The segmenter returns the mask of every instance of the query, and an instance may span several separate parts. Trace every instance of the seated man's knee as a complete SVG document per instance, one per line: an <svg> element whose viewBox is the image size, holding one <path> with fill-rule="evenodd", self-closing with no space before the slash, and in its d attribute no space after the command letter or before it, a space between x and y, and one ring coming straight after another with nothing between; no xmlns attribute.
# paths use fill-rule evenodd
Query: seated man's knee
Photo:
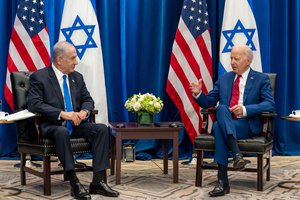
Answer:
<svg viewBox="0 0 300 200"><path fill-rule="evenodd" d="M59 126L58 128L57 126L57 129L54 135L55 138L58 138L62 140L70 138L69 137L69 133L67 128L63 126Z"/></svg>
<svg viewBox="0 0 300 200"><path fill-rule="evenodd" d="M97 133L107 137L109 134L108 128L105 124L101 124L99 123L100 124L95 124L95 125L97 128Z"/></svg>

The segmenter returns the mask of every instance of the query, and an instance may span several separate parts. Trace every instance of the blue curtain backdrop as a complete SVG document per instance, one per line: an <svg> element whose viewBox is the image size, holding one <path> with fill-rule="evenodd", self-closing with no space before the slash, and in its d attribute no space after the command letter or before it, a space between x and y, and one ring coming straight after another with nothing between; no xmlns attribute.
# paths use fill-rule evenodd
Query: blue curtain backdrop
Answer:
<svg viewBox="0 0 300 200"><path fill-rule="evenodd" d="M106 82L109 117L109 121L136 121L136 116L124 110L124 101L134 93L150 92L163 98L165 106L163 111L155 116L155 121L169 121L180 120L178 111L166 93L165 88L169 66L169 61L173 42L181 11L183 0L92 0L100 26ZM269 45L262 46L263 72L272 72L278 74L276 93L276 104L277 112L274 153L284 155L300 155L300 123L284 121L280 119L280 116L288 115L294 109L300 109L300 73L299 50L300 44L299 19L299 1L293 0L253 0L252 8L257 23L259 34L260 41L270 41ZM0 4L0 12L2 16L0 20L0 97L3 101L3 111L12 112L4 100L3 94L6 75L6 65L10 36L19 0L2 0ZM212 43L212 51L214 75L214 81L218 77L217 70L220 33L221 29L224 5L225 0L208 0L208 6ZM64 0L46 0L45 4L46 16L49 31L51 46L58 40L61 18L64 4ZM0 129L0 157L7 157L17 156L16 139L16 129L14 124L1 124ZM152 140L146 141L136 141L136 149L141 159L148 159L152 157L161 157L160 142ZM183 130L180 134L180 157L185 158L192 153L192 144Z"/></svg>

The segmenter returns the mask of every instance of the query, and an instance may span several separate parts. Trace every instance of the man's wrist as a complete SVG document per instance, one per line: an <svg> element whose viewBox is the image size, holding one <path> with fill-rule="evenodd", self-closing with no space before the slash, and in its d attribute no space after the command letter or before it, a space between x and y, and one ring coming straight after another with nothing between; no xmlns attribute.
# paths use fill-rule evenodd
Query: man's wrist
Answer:
<svg viewBox="0 0 300 200"><path fill-rule="evenodd" d="M86 118L88 118L90 114L90 111L86 109L81 110L85 112L86 112Z"/></svg>

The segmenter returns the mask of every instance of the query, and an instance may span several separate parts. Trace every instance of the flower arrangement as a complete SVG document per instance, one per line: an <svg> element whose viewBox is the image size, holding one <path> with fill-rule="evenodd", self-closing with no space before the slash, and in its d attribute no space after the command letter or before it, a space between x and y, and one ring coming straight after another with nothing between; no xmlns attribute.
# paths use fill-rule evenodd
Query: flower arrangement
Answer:
<svg viewBox="0 0 300 200"><path fill-rule="evenodd" d="M128 111L132 111L136 112L143 111L151 114L158 113L162 110L163 106L163 101L159 98L161 97L156 97L152 94L148 93L143 94L139 93L140 94L135 94L128 99L125 103L125 106Z"/></svg>

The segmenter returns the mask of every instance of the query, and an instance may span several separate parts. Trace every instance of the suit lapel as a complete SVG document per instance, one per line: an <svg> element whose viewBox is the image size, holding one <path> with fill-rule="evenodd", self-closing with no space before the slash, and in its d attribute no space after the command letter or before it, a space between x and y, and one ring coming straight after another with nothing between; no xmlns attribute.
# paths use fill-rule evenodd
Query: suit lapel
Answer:
<svg viewBox="0 0 300 200"><path fill-rule="evenodd" d="M248 75L245 87L244 95L243 99L243 103L246 103L244 102L248 99L247 98L249 95L254 83L255 79L255 73L251 68L250 71Z"/></svg>
<svg viewBox="0 0 300 200"><path fill-rule="evenodd" d="M64 110L65 109L63 96L62 93L61 89L59 85L59 83L55 74L51 65L49 68L48 66L49 75L52 86L52 88L53 88L55 92L58 97L59 101L60 104L62 109Z"/></svg>

